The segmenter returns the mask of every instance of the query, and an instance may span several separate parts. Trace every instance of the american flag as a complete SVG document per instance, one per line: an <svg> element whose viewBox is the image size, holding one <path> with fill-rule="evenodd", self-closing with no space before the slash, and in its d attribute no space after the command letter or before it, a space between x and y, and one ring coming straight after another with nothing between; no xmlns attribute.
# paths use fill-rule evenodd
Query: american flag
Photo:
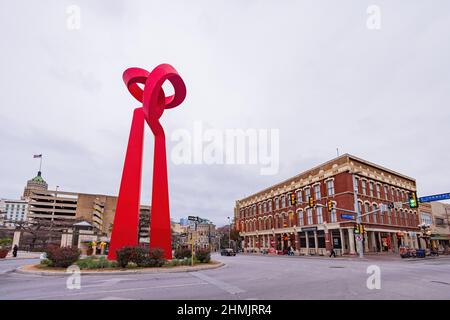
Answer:
<svg viewBox="0 0 450 320"><path fill-rule="evenodd" d="M34 155L33 158L42 158L42 154L37 154L39 155Z"/></svg>

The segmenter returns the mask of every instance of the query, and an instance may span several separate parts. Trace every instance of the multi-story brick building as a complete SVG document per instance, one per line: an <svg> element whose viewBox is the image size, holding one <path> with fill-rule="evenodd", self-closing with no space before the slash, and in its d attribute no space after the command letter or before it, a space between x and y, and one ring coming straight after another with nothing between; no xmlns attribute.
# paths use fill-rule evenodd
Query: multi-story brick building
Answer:
<svg viewBox="0 0 450 320"><path fill-rule="evenodd" d="M416 183L414 179L351 155L345 154L236 202L235 211L235 225L243 239L243 249L255 251L274 249L281 250L291 247L298 254L325 254L333 248L339 254L355 254L356 250L354 230L355 222L344 218L352 211L359 210L363 216L362 221L366 231L363 238L364 252L398 252L399 246L419 247L418 237L420 234L418 226L419 222L417 211L405 205L379 212L381 205L408 201L408 193L416 190ZM332 200L336 209L328 212L326 205L328 200ZM313 207L308 206L308 197L313 197L317 205ZM296 204L291 205L289 200L293 192L296 197ZM353 180L357 185L357 193L355 189ZM364 214L376 211L368 215Z"/></svg>

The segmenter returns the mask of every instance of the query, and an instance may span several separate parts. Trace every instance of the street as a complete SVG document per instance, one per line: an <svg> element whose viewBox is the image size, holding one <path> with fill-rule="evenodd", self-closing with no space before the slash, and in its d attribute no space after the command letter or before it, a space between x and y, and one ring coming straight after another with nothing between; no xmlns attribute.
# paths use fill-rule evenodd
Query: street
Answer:
<svg viewBox="0 0 450 320"><path fill-rule="evenodd" d="M238 255L234 257L225 257L215 254L212 259L225 262L226 266L216 269L194 272L153 274L111 275L81 275L81 289L67 289L66 282L69 275L49 276L16 273L11 271L21 265L38 263L39 259L4 260L0 262L0 299L165 299L222 299L226 300L295 299L450 299L450 259L446 257L422 260L410 261L389 257L372 257L360 261L356 258L313 258L280 256ZM369 277L367 266L377 265L381 272L381 289L368 289L366 284Z"/></svg>

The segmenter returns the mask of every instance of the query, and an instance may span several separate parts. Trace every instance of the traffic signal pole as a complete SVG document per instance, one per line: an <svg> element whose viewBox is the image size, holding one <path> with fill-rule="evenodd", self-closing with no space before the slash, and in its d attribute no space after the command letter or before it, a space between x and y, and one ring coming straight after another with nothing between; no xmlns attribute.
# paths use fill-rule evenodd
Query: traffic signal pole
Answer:
<svg viewBox="0 0 450 320"><path fill-rule="evenodd" d="M359 210L358 200L357 196L358 186L357 186L355 173L353 173L352 176L353 183L354 197L354 204L355 212L357 213L357 217L356 220L357 224L361 224L361 210ZM360 258L363 258L364 256L363 239L363 235L360 235L356 240L357 245L357 249Z"/></svg>

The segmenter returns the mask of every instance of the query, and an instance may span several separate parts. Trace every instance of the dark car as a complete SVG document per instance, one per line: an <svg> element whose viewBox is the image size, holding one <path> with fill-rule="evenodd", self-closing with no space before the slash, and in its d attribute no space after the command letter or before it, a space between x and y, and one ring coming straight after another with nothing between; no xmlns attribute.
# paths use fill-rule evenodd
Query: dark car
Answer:
<svg viewBox="0 0 450 320"><path fill-rule="evenodd" d="M230 248L226 248L228 249L222 249L221 251L221 255L224 256L236 256L236 252L232 249Z"/></svg>

